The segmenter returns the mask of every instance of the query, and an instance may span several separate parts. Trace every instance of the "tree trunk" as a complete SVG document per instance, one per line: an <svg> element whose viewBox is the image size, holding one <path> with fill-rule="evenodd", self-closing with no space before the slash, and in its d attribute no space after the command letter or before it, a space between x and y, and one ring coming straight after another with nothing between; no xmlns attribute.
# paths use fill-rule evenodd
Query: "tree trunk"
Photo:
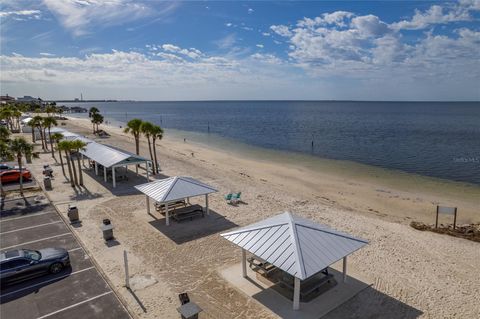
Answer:
<svg viewBox="0 0 480 319"><path fill-rule="evenodd" d="M61 152L61 150L58 150L59 154L60 161L62 169L63 174L64 176L66 175L65 172L63 160ZM57 145L57 150L58 148L58 143Z"/></svg>
<svg viewBox="0 0 480 319"><path fill-rule="evenodd" d="M75 186L73 178L72 170L70 160L68 153L67 149L66 151L65 149L66 160L67 158L67 163L70 179L70 183L72 187L76 187Z"/></svg>
<svg viewBox="0 0 480 319"><path fill-rule="evenodd" d="M139 155L139 136L137 135L135 135L136 151L136 155Z"/></svg>
<svg viewBox="0 0 480 319"><path fill-rule="evenodd" d="M72 169L74 180L75 185L76 185L80 184L78 182L77 174L73 158L72 159L72 154L70 151L69 155L72 167Z"/></svg>
<svg viewBox="0 0 480 319"><path fill-rule="evenodd" d="M20 172L20 193L23 197L23 180L22 163L22 157L21 153L18 157L17 155L18 164Z"/></svg>
<svg viewBox="0 0 480 319"><path fill-rule="evenodd" d="M153 150L155 165L155 173L158 174L159 174L159 166L157 158L156 145L156 140L154 137L153 142Z"/></svg>
<svg viewBox="0 0 480 319"><path fill-rule="evenodd" d="M79 176L79 185L82 186L83 186L83 176L81 166L81 162L80 157L77 153L78 168Z"/></svg>
<svg viewBox="0 0 480 319"><path fill-rule="evenodd" d="M40 134L42 145L42 150L46 151L45 150L45 146L43 132L43 130L40 126L39 128Z"/></svg>
<svg viewBox="0 0 480 319"><path fill-rule="evenodd" d="M46 138L46 128L43 128L43 134L45 142L45 148L48 152L48 144Z"/></svg>
<svg viewBox="0 0 480 319"><path fill-rule="evenodd" d="M35 143L36 142L35 135L35 127L32 127L32 143Z"/></svg>
<svg viewBox="0 0 480 319"><path fill-rule="evenodd" d="M51 130L49 126L48 131L50 144L52 157L53 158L56 160L54 153L53 141L51 137Z"/></svg>
<svg viewBox="0 0 480 319"><path fill-rule="evenodd" d="M152 173L155 174L155 168L154 159L152 151L151 141L149 136L147 136L147 138L149 150L150 157L152 161ZM147 168L148 170L148 166L147 164Z"/></svg>

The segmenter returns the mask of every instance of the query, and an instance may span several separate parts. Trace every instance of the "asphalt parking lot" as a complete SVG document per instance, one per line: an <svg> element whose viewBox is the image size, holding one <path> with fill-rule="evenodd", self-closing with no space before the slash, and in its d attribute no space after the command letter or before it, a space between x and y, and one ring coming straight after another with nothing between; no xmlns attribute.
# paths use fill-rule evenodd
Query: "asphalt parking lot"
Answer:
<svg viewBox="0 0 480 319"><path fill-rule="evenodd" d="M51 204L47 203L36 203L32 198L28 198L30 206L25 206L23 200L5 202L0 212L0 251L23 248L38 249L53 247L62 247L69 251L71 263L71 267L63 269L61 273L53 275L49 274L39 276L12 283L2 288L0 295L0 318L13 318L17 319L44 318L131 318L123 306L75 238Z"/></svg>

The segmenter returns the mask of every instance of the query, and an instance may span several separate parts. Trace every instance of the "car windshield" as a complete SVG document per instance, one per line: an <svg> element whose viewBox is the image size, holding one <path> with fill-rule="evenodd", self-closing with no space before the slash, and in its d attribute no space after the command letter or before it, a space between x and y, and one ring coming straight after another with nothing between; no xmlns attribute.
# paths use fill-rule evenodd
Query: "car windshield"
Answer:
<svg viewBox="0 0 480 319"><path fill-rule="evenodd" d="M41 255L40 252L32 250L24 250L24 255L25 257L35 261L37 261L41 259Z"/></svg>

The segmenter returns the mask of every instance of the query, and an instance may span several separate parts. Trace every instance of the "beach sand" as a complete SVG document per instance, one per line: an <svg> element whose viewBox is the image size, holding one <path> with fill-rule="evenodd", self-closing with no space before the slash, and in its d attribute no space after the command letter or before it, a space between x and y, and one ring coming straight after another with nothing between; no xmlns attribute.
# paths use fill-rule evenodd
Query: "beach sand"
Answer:
<svg viewBox="0 0 480 319"><path fill-rule="evenodd" d="M294 162L254 158L229 151L223 151L167 134L157 148L163 176L188 175L212 185L220 191L210 197L211 217L165 227L163 216L152 210L152 215L146 214L145 197L132 191L132 185L144 183L146 178L132 174L128 182L118 182L116 190L91 171L84 173L85 188L73 190L65 180L58 165L53 166L55 174L54 189L47 194L60 211L65 212L68 203L76 202L83 225L73 229L133 312L140 318L177 318L178 293L188 291L190 298L204 309L202 318L276 318L275 314L225 281L217 270L240 262L241 251L219 236L222 231L249 224L284 211L289 211L368 240L370 244L349 257L349 268L373 282L372 286L326 316L330 318L470 318L480 317L480 275L480 251L478 243L443 235L418 231L407 225L412 220L433 223L436 203L459 207L459 223L479 221L480 187L376 169L350 163L326 161L311 169ZM120 128L102 126L113 136L95 140L134 152L133 138L122 133ZM103 218L110 218L115 228L116 246L103 244L99 227ZM82 119L65 120L65 128L92 138L90 121ZM123 250L128 251L133 295L124 288ZM242 191L243 204L232 206L225 202L223 195L232 191ZM54 162L46 152L31 168L39 179L43 162ZM148 154L147 142L142 142L140 154ZM203 204L203 198L191 201Z"/></svg>

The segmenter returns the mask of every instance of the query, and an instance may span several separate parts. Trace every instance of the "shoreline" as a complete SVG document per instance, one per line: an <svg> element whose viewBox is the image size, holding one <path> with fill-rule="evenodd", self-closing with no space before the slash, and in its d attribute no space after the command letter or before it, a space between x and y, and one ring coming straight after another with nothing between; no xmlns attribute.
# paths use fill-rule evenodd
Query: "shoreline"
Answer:
<svg viewBox="0 0 480 319"><path fill-rule="evenodd" d="M435 205L439 204L459 207L458 223L480 222L480 187L475 184L453 181L348 161L324 159L299 153L266 149L241 143L234 143L232 148L229 140L223 137L213 136L216 141L194 138L202 135L202 133L190 132L168 129L164 137L158 144L158 151L160 156L169 151L188 157L193 153L196 159L215 165L230 167L241 175L256 178L256 181L273 183L283 191L287 188L290 193L316 200L321 200L330 205L345 209L378 217L397 222L408 223L413 220L428 223L433 223ZM90 129L91 125L88 119L67 116L69 120L86 129ZM107 131L129 138L118 126L101 124ZM100 142L109 143L108 139L101 139ZM188 142L182 141L185 136ZM134 145L132 141L131 151ZM291 183L291 187L285 185Z"/></svg>
<svg viewBox="0 0 480 319"><path fill-rule="evenodd" d="M257 300L247 297L237 286L222 278L221 270L239 263L241 253L218 234L288 211L327 226L369 240L369 245L354 253L349 263L349 273L356 278L372 285L329 314L325 318L356 318L359 312L365 317L391 317L392 313L403 319L414 314L422 318L474 317L480 310L476 297L479 293L480 279L470 275L479 270L478 244L469 240L414 229L407 224L413 219L407 215L433 220L432 205L428 194L382 187L377 183L339 177L331 171L315 172L288 164L282 165L266 160L257 161L174 138L167 133L166 138L158 143L157 148L162 174L151 177L157 179L178 175L192 176L220 191L209 198L210 216L183 223L173 223L166 228L164 216L153 210L147 215L145 196L134 191L132 186L144 183L146 177L141 170L139 176L130 169L129 179L118 183L115 190L91 169L83 169L84 187L71 188L62 174L59 163L55 163L49 152L41 152L39 161L35 161L30 167L37 178L41 177L44 163L50 163L54 170L53 189L48 195L61 214L66 214L68 204L74 202L80 213L82 224L74 231L125 300L128 308L140 318L177 317L178 300L174 297L185 290L204 311L201 315L207 318L278 318L277 314ZM60 126L99 142L112 145L131 152L135 150L133 138L121 132L120 128L102 126L111 135L108 139L93 136L90 121L77 119ZM105 217L111 220L118 245L103 245L99 226ZM125 287L123 252L129 252L130 281L137 300ZM227 204L223 195L231 191L242 191L242 203L236 206ZM148 154L148 144L144 140L140 144L140 155ZM204 205L204 198L191 198L192 203ZM138 299L144 307L139 306Z"/></svg>

